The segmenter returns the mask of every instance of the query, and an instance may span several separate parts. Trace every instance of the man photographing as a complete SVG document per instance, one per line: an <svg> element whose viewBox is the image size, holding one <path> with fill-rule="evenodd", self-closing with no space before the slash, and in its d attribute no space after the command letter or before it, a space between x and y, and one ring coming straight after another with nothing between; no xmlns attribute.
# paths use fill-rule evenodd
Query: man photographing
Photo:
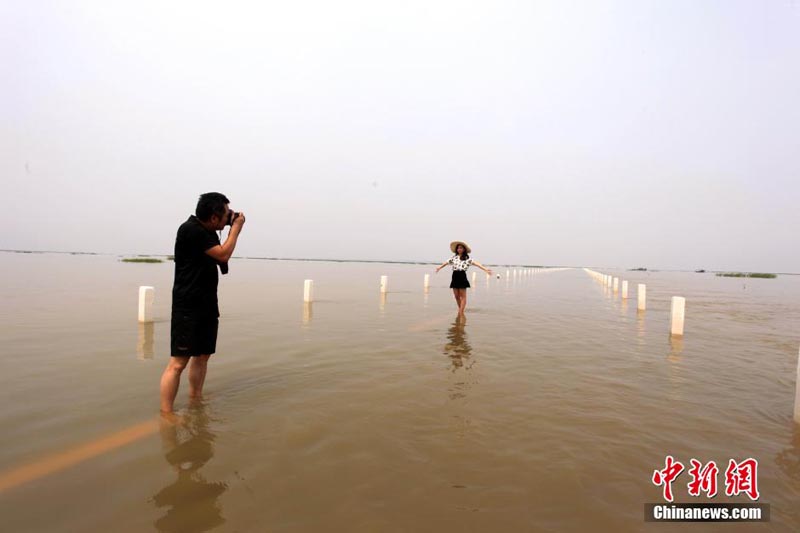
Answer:
<svg viewBox="0 0 800 533"><path fill-rule="evenodd" d="M218 277L217 266L223 273L227 273L227 264L232 255L245 220L244 214L230 211L228 198L216 191L200 195L195 213L179 227L176 237L174 255L175 271L172 300L171 339L171 357L160 381L160 409L163 414L173 414L174 401L179 387L181 372L189 366L189 398L201 397L209 359L216 349L219 311L217 296ZM228 224L231 228L225 242L221 244L216 232L224 229Z"/></svg>

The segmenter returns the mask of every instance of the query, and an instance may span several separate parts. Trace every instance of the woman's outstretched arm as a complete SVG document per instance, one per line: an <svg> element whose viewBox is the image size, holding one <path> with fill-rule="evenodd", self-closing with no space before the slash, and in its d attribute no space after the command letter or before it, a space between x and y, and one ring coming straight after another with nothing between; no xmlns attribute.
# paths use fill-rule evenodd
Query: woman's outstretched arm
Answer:
<svg viewBox="0 0 800 533"><path fill-rule="evenodd" d="M478 262L474 260L473 259L472 264L476 266L488 274L492 275L492 270L486 268Z"/></svg>
<svg viewBox="0 0 800 533"><path fill-rule="evenodd" d="M438 266L435 270L436 273L443 268L449 264L450 264L450 262L449 260L445 262L442 265Z"/></svg>

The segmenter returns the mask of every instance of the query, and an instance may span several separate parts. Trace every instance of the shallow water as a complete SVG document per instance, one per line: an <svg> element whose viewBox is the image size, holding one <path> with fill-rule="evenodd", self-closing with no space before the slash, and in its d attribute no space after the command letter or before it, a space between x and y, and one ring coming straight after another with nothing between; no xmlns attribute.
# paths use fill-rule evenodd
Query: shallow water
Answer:
<svg viewBox="0 0 800 533"><path fill-rule="evenodd" d="M220 284L221 317L218 350L210 364L204 401L188 405L185 378L176 404L186 419L183 427L157 423L159 377L168 359L172 264L124 264L114 257L3 253L2 258L0 333L4 348L0 363L0 473L58 454L144 422L153 422L140 438L93 453L71 466L46 472L0 492L0 514L8 531L588 531L683 531L685 525L644 523L643 503L662 501L661 490L649 481L669 453L687 465L691 457L725 466L729 459L757 458L760 502L771 504L772 521L761 525L691 524L692 531L800 531L800 429L792 421L800 312L800 276L782 276L773 280L716 278L713 274L604 271L630 280L632 300L621 301L580 269L489 281L480 271L464 322L457 320L447 271L432 275L430 292L422 291L422 277L432 266L236 260ZM156 323L147 329L136 323L138 285L154 285ZM669 298L686 296L686 333L681 341L668 337ZM302 302L303 279L314 278L316 302L308 309ZM648 284L648 310L636 311L636 282ZM685 472L673 485L677 501L688 501ZM726 498L722 472L717 503L750 501L744 496ZM389 275L389 294L381 298L378 289L380 274Z"/></svg>

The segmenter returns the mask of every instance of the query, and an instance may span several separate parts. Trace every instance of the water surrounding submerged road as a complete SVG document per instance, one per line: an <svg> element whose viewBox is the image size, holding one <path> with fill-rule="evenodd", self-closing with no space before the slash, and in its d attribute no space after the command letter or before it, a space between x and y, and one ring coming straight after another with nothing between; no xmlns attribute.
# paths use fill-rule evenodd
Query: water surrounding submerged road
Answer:
<svg viewBox="0 0 800 533"><path fill-rule="evenodd" d="M680 531L687 525L644 524L643 503L661 501L661 490L649 481L669 453L687 465L690 459L715 460L723 471L729 459L758 458L760 501L772 505L772 522L736 526L747 531L800 531L800 430L792 420L800 311L800 277L782 276L774 280L715 278L711 273L615 272L631 282L631 301L621 302L580 269L496 280L479 273L464 322L457 319L447 270L433 276L429 293L422 291L423 266L235 260L220 285L221 319L218 352L211 360L204 402L188 405L185 380L176 404L185 416L185 426L158 425L158 380L168 357L172 264L123 264L113 257L2 253L0 392L0 473L87 445L86 458L0 492L0 515L9 531L587 531ZM155 285L157 322L149 329L136 323L137 286ZM681 342L668 338L669 297L686 296L686 335ZM149 429L126 445L108 436L143 423ZM303 279L314 278L316 302L308 309L302 303ZM636 313L636 282L648 285L648 310ZM673 485L677 501L689 501L686 472ZM731 524L690 524L696 531L728 531ZM377 289L381 273L389 276L389 294L382 300ZM721 495L714 502L748 502L748 498Z"/></svg>

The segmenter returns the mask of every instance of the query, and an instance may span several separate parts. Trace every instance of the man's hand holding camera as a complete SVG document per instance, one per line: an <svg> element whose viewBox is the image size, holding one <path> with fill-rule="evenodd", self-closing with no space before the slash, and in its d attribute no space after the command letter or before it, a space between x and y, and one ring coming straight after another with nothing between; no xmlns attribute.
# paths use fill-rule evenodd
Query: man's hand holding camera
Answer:
<svg viewBox="0 0 800 533"><path fill-rule="evenodd" d="M222 231L226 225L231 227L225 242L209 249L204 252L220 263L227 263L231 257L235 248L238 236L241 231L245 221L245 217L244 213L231 210L226 206L227 212L219 215L212 215L210 222L203 223L205 227L213 230ZM227 265L221 272L227 273Z"/></svg>
<svg viewBox="0 0 800 533"><path fill-rule="evenodd" d="M231 227L231 231L236 230L237 234L240 232L245 222L245 217L243 212L237 212L231 211L229 214L229 219L228 223Z"/></svg>

